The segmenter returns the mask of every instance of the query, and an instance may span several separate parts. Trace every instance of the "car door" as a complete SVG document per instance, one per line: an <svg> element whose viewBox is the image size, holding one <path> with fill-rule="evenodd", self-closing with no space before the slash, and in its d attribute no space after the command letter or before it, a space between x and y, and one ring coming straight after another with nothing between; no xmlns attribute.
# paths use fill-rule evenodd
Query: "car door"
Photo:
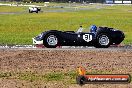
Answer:
<svg viewBox="0 0 132 88"><path fill-rule="evenodd" d="M63 38L64 45L72 46L77 45L78 41L77 38L78 34L70 32L63 32L62 36Z"/></svg>

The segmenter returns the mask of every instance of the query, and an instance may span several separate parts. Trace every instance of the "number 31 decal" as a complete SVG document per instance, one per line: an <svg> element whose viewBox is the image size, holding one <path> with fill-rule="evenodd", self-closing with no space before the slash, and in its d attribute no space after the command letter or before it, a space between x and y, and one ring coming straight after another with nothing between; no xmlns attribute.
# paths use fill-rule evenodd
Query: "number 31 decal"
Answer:
<svg viewBox="0 0 132 88"><path fill-rule="evenodd" d="M83 39L87 42L91 41L92 39L92 35L88 34L84 34L83 37Z"/></svg>

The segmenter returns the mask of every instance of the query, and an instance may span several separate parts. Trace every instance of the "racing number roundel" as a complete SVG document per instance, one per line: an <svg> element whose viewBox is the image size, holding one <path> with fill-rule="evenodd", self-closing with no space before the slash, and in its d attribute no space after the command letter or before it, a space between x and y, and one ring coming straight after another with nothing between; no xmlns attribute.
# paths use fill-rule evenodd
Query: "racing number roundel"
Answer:
<svg viewBox="0 0 132 88"><path fill-rule="evenodd" d="M92 35L88 34L84 34L83 37L83 39L87 42L91 41L92 39Z"/></svg>

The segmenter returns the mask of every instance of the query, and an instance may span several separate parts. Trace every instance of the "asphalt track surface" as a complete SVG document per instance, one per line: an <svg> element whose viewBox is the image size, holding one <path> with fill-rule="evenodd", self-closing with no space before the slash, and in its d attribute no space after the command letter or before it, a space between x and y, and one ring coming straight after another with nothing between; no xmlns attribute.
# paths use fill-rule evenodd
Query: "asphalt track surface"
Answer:
<svg viewBox="0 0 132 88"><path fill-rule="evenodd" d="M5 45L7 46L0 46L0 50L87 50L102 51L131 51L132 50L132 46L131 45L121 46L111 46L108 48L99 48L84 46L65 46L54 48L48 48L42 47L38 47L31 45L23 45L9 46Z"/></svg>

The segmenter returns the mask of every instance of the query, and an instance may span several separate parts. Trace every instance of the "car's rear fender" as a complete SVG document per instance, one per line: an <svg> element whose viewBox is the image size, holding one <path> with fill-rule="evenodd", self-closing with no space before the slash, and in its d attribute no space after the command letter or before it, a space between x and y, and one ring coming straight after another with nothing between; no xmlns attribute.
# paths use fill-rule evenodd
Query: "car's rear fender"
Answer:
<svg viewBox="0 0 132 88"><path fill-rule="evenodd" d="M125 36L123 32L119 30L114 30L116 31L112 31L112 37L111 35L112 39L112 43L115 44L119 44L124 40Z"/></svg>
<svg viewBox="0 0 132 88"><path fill-rule="evenodd" d="M103 27L99 27L97 30L96 35L98 35L102 33L103 33L107 34L107 32L110 36L112 32L111 32L113 28Z"/></svg>

